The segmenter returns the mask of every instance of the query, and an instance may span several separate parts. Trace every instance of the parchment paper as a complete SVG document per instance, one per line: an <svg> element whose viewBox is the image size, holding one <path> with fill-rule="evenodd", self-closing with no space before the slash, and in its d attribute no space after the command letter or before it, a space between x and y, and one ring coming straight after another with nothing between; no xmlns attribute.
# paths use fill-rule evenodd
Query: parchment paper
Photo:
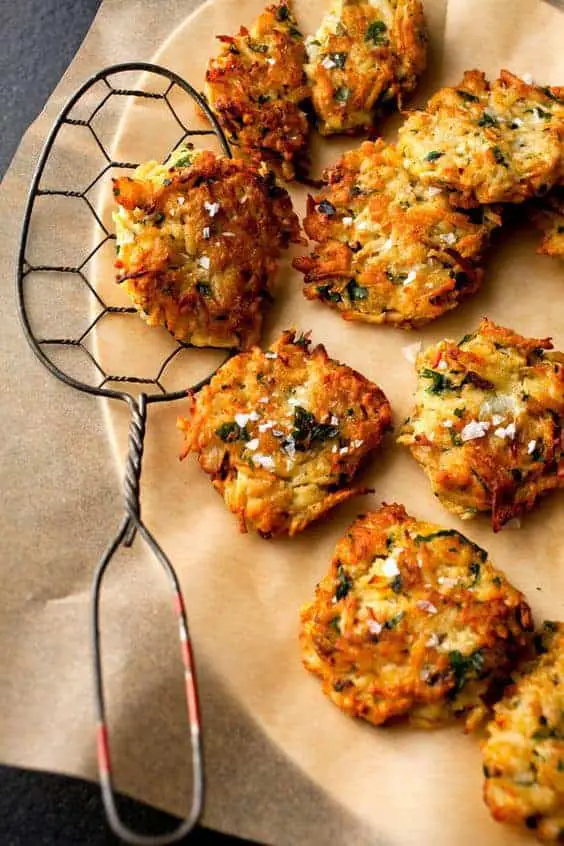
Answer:
<svg viewBox="0 0 564 846"><path fill-rule="evenodd" d="M516 530L493 535L485 519L462 524L437 504L420 469L390 438L365 475L376 494L346 505L296 539L271 542L239 534L236 522L193 461L178 464L180 437L174 425L182 404L150 410L144 477L143 515L178 569L187 601L201 677L210 791L206 822L271 843L469 844L479 840L493 846L515 846L530 840L491 822L481 800L481 768L477 740L463 736L460 726L427 734L409 729L377 729L348 719L320 694L318 682L301 668L296 640L298 612L326 568L336 541L354 515L384 501L402 501L412 514L457 528L490 551L491 558L524 591L538 620L564 616L563 495L552 496ZM6 682L0 756L6 761L95 777L88 639L88 588L94 561L118 519L119 487L108 465L98 403L57 384L25 351L9 305L7 333L1 340L5 365L3 403L11 437L2 443L6 507L2 516L7 563L3 569L5 606L0 632L0 654ZM177 649L166 590L139 547L121 557L107 584L104 605L104 645L118 781L120 788L179 814L183 812L186 742ZM409 343L462 335L485 314L530 336L552 335L558 348L564 348L564 314L560 305L564 271L556 260L534 255L538 235L525 227L502 238L490 256L488 277L481 293L447 317L416 334L344 323L335 313L302 298L299 277L286 266L266 329L266 343L289 325L313 330L313 340L325 342L330 354L355 367L380 384L392 402L397 425L408 411L415 377L400 349ZM493 76L503 67L555 85L564 80L564 16L539 1L426 2L432 32L430 68L414 102L422 102L438 85L456 82L465 68L480 67ZM216 48L212 36L251 22L262 5L254 0L210 0L187 22L191 3L107 2L75 66L56 94L53 109L92 69L126 58L151 58L167 31L174 31L155 58L200 86L207 57ZM131 327L118 330L102 323L96 340L102 357L116 366L150 368L168 341L133 318ZM48 123L41 119L29 135L2 191L16 221L32 162ZM104 406L105 424L121 466L127 419L120 410ZM189 354L167 376L170 387L191 380L210 360ZM323 3L295 3L302 30L311 32L322 12ZM316 144L315 166L332 162L351 140ZM158 159L166 139L160 126L146 123L142 141ZM96 264L96 283L104 293L111 290L108 258ZM119 130L122 144L132 138L134 118L144 115L133 109ZM10 220L6 251L6 268L15 254L16 228ZM398 118L388 121L385 136L392 140ZM91 242L92 234L75 227L73 235ZM293 193L301 213L306 192ZM60 163L51 176L65 175ZM69 147L78 162L81 148Z"/></svg>

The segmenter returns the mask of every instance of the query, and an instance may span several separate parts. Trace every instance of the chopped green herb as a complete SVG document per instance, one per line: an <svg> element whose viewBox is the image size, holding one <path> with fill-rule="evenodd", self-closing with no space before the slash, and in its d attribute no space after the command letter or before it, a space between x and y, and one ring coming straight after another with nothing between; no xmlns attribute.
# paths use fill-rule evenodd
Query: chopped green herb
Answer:
<svg viewBox="0 0 564 846"><path fill-rule="evenodd" d="M445 153L438 151L431 151L425 156L425 160L429 162L432 162L437 160L442 157Z"/></svg>
<svg viewBox="0 0 564 846"><path fill-rule="evenodd" d="M417 545L421 543L428 542L443 537L456 537L460 543L464 544L472 548L483 563L487 560L487 552L476 544L457 531L455 530L442 529L427 535L415 535L414 540Z"/></svg>
<svg viewBox="0 0 564 846"><path fill-rule="evenodd" d="M164 213L160 212L158 212L154 217L153 222L155 226L159 226L165 219L165 217Z"/></svg>
<svg viewBox="0 0 564 846"><path fill-rule="evenodd" d="M386 24L380 20L372 21L365 32L365 41L371 41L376 45L381 45L386 41L385 35L387 28Z"/></svg>
<svg viewBox="0 0 564 846"><path fill-rule="evenodd" d="M330 620L328 625L332 628L338 633L340 634L340 616L335 616Z"/></svg>
<svg viewBox="0 0 564 846"><path fill-rule="evenodd" d="M174 164L174 168L178 168L190 166L192 158L190 154L186 154L178 159Z"/></svg>
<svg viewBox="0 0 564 846"><path fill-rule="evenodd" d="M484 113L477 124L481 127L490 127L497 126L497 119L492 116L489 113L485 112Z"/></svg>
<svg viewBox="0 0 564 846"><path fill-rule="evenodd" d="M303 346L301 347L307 348L309 341L308 337L306 333L300 332L296 339L294 340L294 344L298 346Z"/></svg>
<svg viewBox="0 0 564 846"><path fill-rule="evenodd" d="M550 120L552 116L551 112L545 110L538 106L536 106L534 110L537 114L539 118L546 120Z"/></svg>
<svg viewBox="0 0 564 846"><path fill-rule="evenodd" d="M334 95L334 99L338 102L342 103L346 103L349 98L351 93L349 88L345 86L341 86L335 90Z"/></svg>
<svg viewBox="0 0 564 846"><path fill-rule="evenodd" d="M478 583L480 579L481 569L481 564L477 562L472 562L469 566L469 573L473 578L472 583L471 581L470 588Z"/></svg>
<svg viewBox="0 0 564 846"><path fill-rule="evenodd" d="M339 68L344 68L346 61L347 57L347 53L343 52L332 53L328 54L328 58Z"/></svg>
<svg viewBox="0 0 564 846"><path fill-rule="evenodd" d="M337 585L335 593L335 597L338 601L345 598L348 594L353 586L353 582L350 576L345 571L342 565L339 565L337 569Z"/></svg>
<svg viewBox="0 0 564 846"><path fill-rule="evenodd" d="M543 449L544 445L542 440L538 440L535 447L531 454L531 461L541 461L543 458Z"/></svg>
<svg viewBox="0 0 564 846"><path fill-rule="evenodd" d="M440 394L448 390L453 390L454 387L450 379L442 373L426 368L421 371L421 376L432 380L432 384L426 389L426 393L436 394Z"/></svg>
<svg viewBox="0 0 564 846"><path fill-rule="evenodd" d="M497 145L492 148L492 151L495 161L499 164L505 167L509 167L502 150Z"/></svg>
<svg viewBox="0 0 564 846"><path fill-rule="evenodd" d="M318 205L318 211L328 216L332 216L336 213L336 209L330 201L323 199Z"/></svg>
<svg viewBox="0 0 564 846"><path fill-rule="evenodd" d="M120 196L120 189L114 185L113 190L113 195L116 197Z"/></svg>
<svg viewBox="0 0 564 846"><path fill-rule="evenodd" d="M462 418L464 414L465 408L455 408L453 412L454 415L459 418Z"/></svg>
<svg viewBox="0 0 564 846"><path fill-rule="evenodd" d="M462 446L463 442L460 435L455 431L451 428L447 431L449 431L451 439L452 444L455 446Z"/></svg>
<svg viewBox="0 0 564 846"><path fill-rule="evenodd" d="M333 683L333 688L335 692L339 692L341 691L348 686L352 684L349 680L338 680Z"/></svg>
<svg viewBox="0 0 564 846"><path fill-rule="evenodd" d="M317 291L322 299L334 302L342 302L342 297L340 293L334 290L328 285L327 285L317 287Z"/></svg>
<svg viewBox="0 0 564 846"><path fill-rule="evenodd" d="M212 291L211 286L207 284L202 282L197 282L195 286L196 291L203 296L207 297L211 296Z"/></svg>
<svg viewBox="0 0 564 846"><path fill-rule="evenodd" d="M469 285L471 281L466 273L461 271L455 273L454 277L455 283L455 290L459 291L463 289Z"/></svg>
<svg viewBox="0 0 564 846"><path fill-rule="evenodd" d="M391 618L385 622L383 627L390 630L394 629L399 623L403 618L405 616L405 612L401 611L395 616Z"/></svg>
<svg viewBox="0 0 564 846"><path fill-rule="evenodd" d="M348 408L347 411L347 416L352 417L354 416L354 409L352 408Z"/></svg>
<svg viewBox="0 0 564 846"><path fill-rule="evenodd" d="M543 93L551 99L559 103L564 105L564 99L560 98L552 92L552 91L549 86L542 88Z"/></svg>
<svg viewBox="0 0 564 846"><path fill-rule="evenodd" d="M241 440L247 442L250 438L250 437L246 427L240 427L234 420L223 424L217 429L216 428L215 433L223 442L230 443Z"/></svg>
<svg viewBox="0 0 564 846"><path fill-rule="evenodd" d="M268 52L268 45L257 42L250 38L247 41L247 45L251 51L258 53L263 53L263 54Z"/></svg>
<svg viewBox="0 0 564 846"><path fill-rule="evenodd" d="M261 105L265 104L265 103L270 101L270 99L269 95L263 94L259 94L257 100L257 102Z"/></svg>
<svg viewBox="0 0 564 846"><path fill-rule="evenodd" d="M275 16L277 20L281 22L286 21L289 17L289 8L285 5L281 5L276 9Z"/></svg>
<svg viewBox="0 0 564 846"><path fill-rule="evenodd" d="M164 178L166 179L163 179L163 186L169 186L171 183L172 185L172 179L168 178Z"/></svg>
<svg viewBox="0 0 564 846"><path fill-rule="evenodd" d="M455 683L454 692L456 693L460 692L469 678L476 678L482 669L484 664L484 658L483 651L480 649L466 657L458 650L449 651L449 660Z"/></svg>
<svg viewBox="0 0 564 846"><path fill-rule="evenodd" d="M350 300L354 302L367 299L368 295L368 288L358 285L354 279L351 279L346 286L346 290Z"/></svg>
<svg viewBox="0 0 564 846"><path fill-rule="evenodd" d="M497 576L494 576L492 579L492 583L497 587L501 587L502 583L502 581L501 577Z"/></svg>
<svg viewBox="0 0 564 846"><path fill-rule="evenodd" d="M288 29L290 35L294 38L298 39L303 37L303 36L300 30L293 26Z"/></svg>
<svg viewBox="0 0 564 846"><path fill-rule="evenodd" d="M457 89L457 93L463 101L468 102L479 102L479 97L465 90L461 89Z"/></svg>
<svg viewBox="0 0 564 846"><path fill-rule="evenodd" d="M309 39L309 44L317 46L321 46L321 42L319 40L315 39L311 39L310 41Z"/></svg>
<svg viewBox="0 0 564 846"><path fill-rule="evenodd" d="M296 450L302 451L306 451L316 442L321 442L336 437L339 432L338 426L328 424L324 424L317 422L313 414L300 406L296 406L294 410L294 429L292 433Z"/></svg>
<svg viewBox="0 0 564 846"><path fill-rule="evenodd" d="M467 334L458 342L457 346L460 347L472 340L474 339L475 335L475 333L469 333L471 334Z"/></svg>
<svg viewBox="0 0 564 846"><path fill-rule="evenodd" d="M391 590L395 593L400 593L403 585L402 580L401 574L399 574L394 577L390 583Z"/></svg>

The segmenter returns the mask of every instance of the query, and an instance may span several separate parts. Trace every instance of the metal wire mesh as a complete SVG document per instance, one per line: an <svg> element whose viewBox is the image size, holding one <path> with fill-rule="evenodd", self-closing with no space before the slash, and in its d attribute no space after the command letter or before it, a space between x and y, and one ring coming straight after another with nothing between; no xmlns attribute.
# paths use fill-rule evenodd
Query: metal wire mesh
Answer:
<svg viewBox="0 0 564 846"><path fill-rule="evenodd" d="M222 153L231 157L230 147L222 131L209 110L205 101L189 84L168 70L142 63L134 65L119 65L102 71L87 82L65 107L47 141L30 191L19 264L18 289L21 311L30 344L39 347L39 356L60 379L82 389L108 396L116 396L116 392L106 386L119 384L145 390L154 387L162 399L173 399L185 394L188 388L183 391L167 392L163 379L166 369L182 350L192 346L175 339L172 351L166 353L155 372L142 376L109 372L91 342L94 330L102 319L137 313L133 306L117 306L107 302L96 285L88 278L86 271L88 265L107 244L115 241L115 234L111 232L96 208L91 194L104 178L109 180L111 171L134 170L139 162L114 160L95 124L95 118L112 98L135 98L162 102L178 129L178 134L169 152L197 137L218 139ZM102 237L79 263L62 264L34 262L27 255L29 222L38 198L53 197L82 202L92 219L92 229L99 227ZM62 274L70 275L87 289L97 306L86 326L72 336L38 335L31 321L29 301L33 294L26 282L35 273ZM62 127L79 127L86 130L92 138L104 161L104 165L81 191L43 187L42 180L44 166ZM81 385L58 366L53 351L62 347L79 349L92 365L92 380ZM140 70L163 76L169 82L162 92L147 91L140 87L116 87L110 80L123 72ZM189 127L175 105L173 96L176 91L182 91L199 107L210 123L210 129ZM100 81L104 89L86 118L71 118L71 111L83 94Z"/></svg>

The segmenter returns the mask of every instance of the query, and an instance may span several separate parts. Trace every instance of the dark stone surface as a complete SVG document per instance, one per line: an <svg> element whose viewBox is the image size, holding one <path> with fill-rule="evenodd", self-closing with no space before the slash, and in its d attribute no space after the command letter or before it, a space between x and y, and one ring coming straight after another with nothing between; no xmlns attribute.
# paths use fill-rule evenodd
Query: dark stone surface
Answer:
<svg viewBox="0 0 564 846"><path fill-rule="evenodd" d="M100 4L99 0L0 0L0 177L4 174L24 132L40 111L69 64L84 38Z"/></svg>

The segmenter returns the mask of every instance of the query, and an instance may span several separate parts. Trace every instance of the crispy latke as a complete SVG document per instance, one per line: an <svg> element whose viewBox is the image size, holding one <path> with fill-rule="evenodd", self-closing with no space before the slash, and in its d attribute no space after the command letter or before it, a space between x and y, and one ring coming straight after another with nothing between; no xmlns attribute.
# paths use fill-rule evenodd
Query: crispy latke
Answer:
<svg viewBox="0 0 564 846"><path fill-rule="evenodd" d="M309 338L286 331L267 353L257 348L236 356L223 365L208 385L191 398L191 416L178 422L186 437L184 454L198 453L200 466L211 476L214 487L223 495L228 508L239 516L241 530L253 529L266 538L287 531L291 536L338 504L367 489L352 485L352 480L365 457L379 445L392 420L388 400L379 388L354 370L329 358L322 344L311 350Z"/></svg>
<svg viewBox="0 0 564 846"><path fill-rule="evenodd" d="M124 285L134 304L150 326L163 326L179 340L198 346L248 347L260 340L264 304L272 298L270 293L280 252L291 242L300 242L299 222L286 191L276 185L271 175L263 176L253 167L240 161L219 157L210 152L193 152L185 148L178 150L164 166L152 161L138 167L133 176L114 179L114 194L120 209L115 213L118 281Z"/></svg>
<svg viewBox="0 0 564 846"><path fill-rule="evenodd" d="M232 142L239 147L241 154L249 157L256 163L264 162L287 181L304 172L308 164L307 149L309 126L306 108L311 95L304 68L306 56L303 38L293 15L290 2L284 0L266 8L249 30L242 26L237 36L218 36L223 43L222 53L210 61L206 76L208 100L220 123Z"/></svg>
<svg viewBox="0 0 564 846"><path fill-rule="evenodd" d="M413 112L399 130L398 147L403 154L406 167L418 178L428 184L445 186L457 192L454 202L471 206L480 203L510 202L518 203L546 190L557 182L562 172L564 133L564 88L543 88L527 83L505 70L491 86L482 72L474 70L466 72L459 86L440 89L430 100L425 110Z"/></svg>
<svg viewBox="0 0 564 846"><path fill-rule="evenodd" d="M560 623L545 623L540 644L542 655L529 671L522 674L515 685L495 708L495 717L488 726L489 739L483 745L484 776L484 798L493 816L497 821L520 825L534 831L541 842L564 843L564 625Z"/></svg>
<svg viewBox="0 0 564 846"><path fill-rule="evenodd" d="M562 430L564 415L564 354L545 351L553 349L550 339L529 339L484 318L477 331L459 341L444 340L422 352L417 359L418 384L414 411L402 427L398 442L408 446L429 477L434 492L443 505L465 520L480 512L491 512L493 529L497 531L509 520L531 510L541 495L564 485L564 448Z"/></svg>
<svg viewBox="0 0 564 846"><path fill-rule="evenodd" d="M316 35L306 39L308 62L306 69L312 90L312 98L321 134L354 133L371 128L374 121L383 111L401 103L402 96L412 91L425 67L427 37L421 2L417 0L380 0L376 3L359 0L336 0L323 20Z"/></svg>
<svg viewBox="0 0 564 846"><path fill-rule="evenodd" d="M340 311L343 318L374 323L391 323L406 328L417 327L440 316L479 288L483 275L480 261L492 229L502 223L497 209L488 206L469 212L452 208L446 190L420 183L406 172L397 148L378 142L364 142L359 148L344 155L335 167L325 172L326 187L314 199L310 197L304 225L307 235L319 244L311 256L298 258L293 265L305 274L305 297L317 299Z"/></svg>
<svg viewBox="0 0 564 846"><path fill-rule="evenodd" d="M539 229L544 233L538 251L541 254L560 258L564 258L564 187L556 186L545 198L533 201L529 210L530 216Z"/></svg>
<svg viewBox="0 0 564 846"><path fill-rule="evenodd" d="M457 532L411 518L401 505L385 505L379 511L358 517L337 545L330 569L317 587L314 601L302 609L300 639L305 667L323 679L323 690L342 711L378 725L397 717L407 717L412 724L432 728L463 714L468 730L478 724L486 712L488 698L507 675L528 640L526 633L532 626L530 610L523 597L489 561L485 551Z"/></svg>

